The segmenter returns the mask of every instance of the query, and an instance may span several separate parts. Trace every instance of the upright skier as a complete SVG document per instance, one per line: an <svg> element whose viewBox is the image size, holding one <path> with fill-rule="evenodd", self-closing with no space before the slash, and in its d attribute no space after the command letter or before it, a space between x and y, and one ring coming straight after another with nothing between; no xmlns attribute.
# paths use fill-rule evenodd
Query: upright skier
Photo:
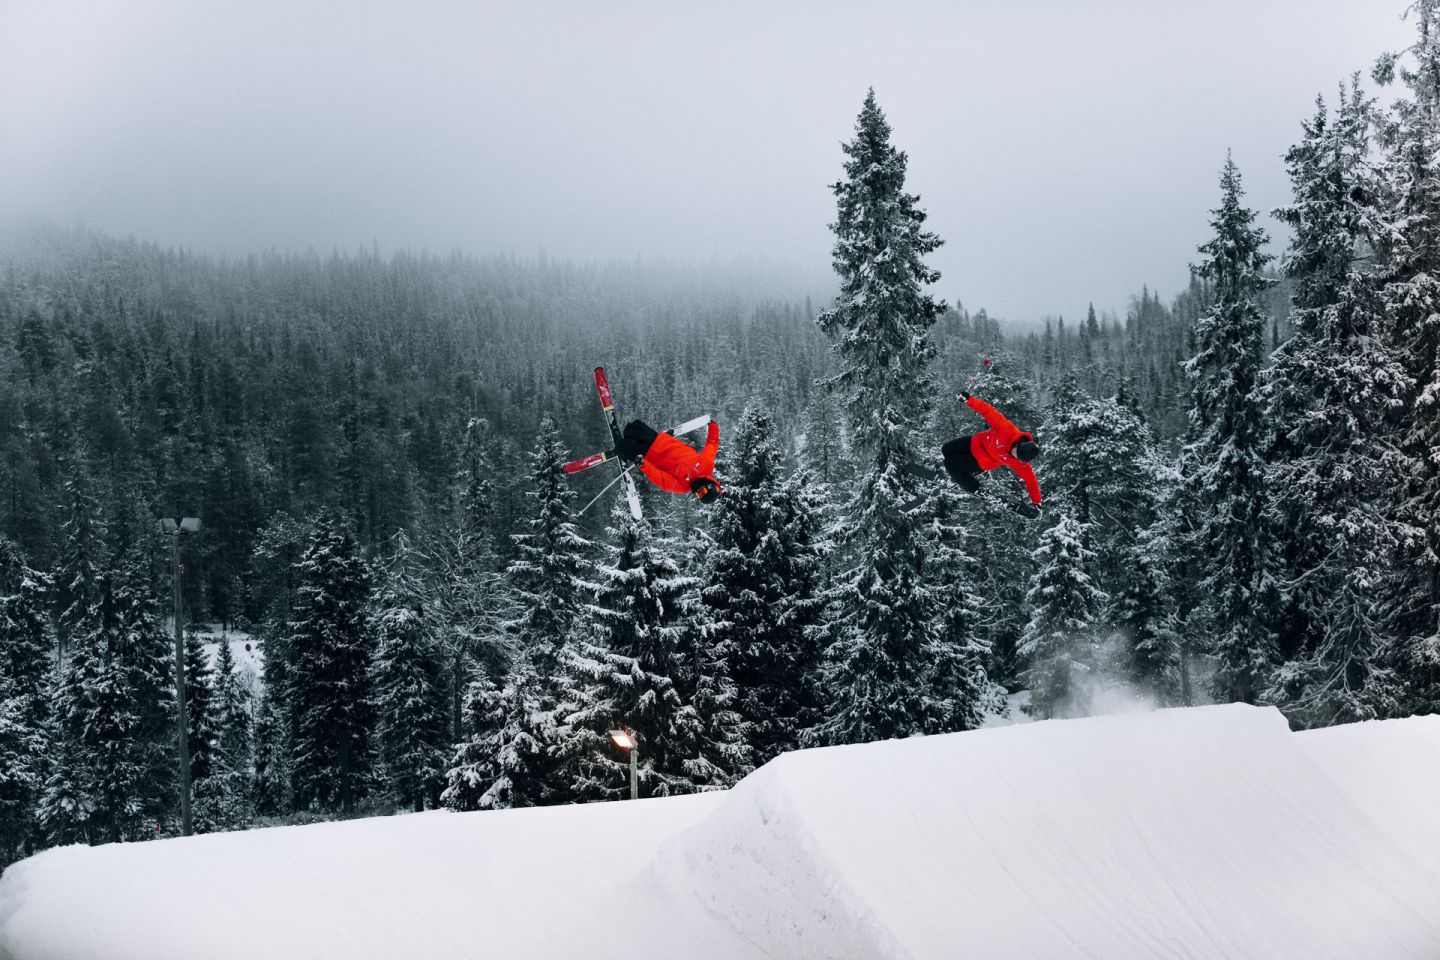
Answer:
<svg viewBox="0 0 1440 960"><path fill-rule="evenodd" d="M708 422L707 439L702 451L698 451L669 433L656 431L638 419L627 424L623 433L623 445L618 451L621 456L638 459L641 470L655 485L669 492L681 494L693 494L702 502L711 503L721 495L722 488L712 475L719 444L719 424L713 420Z"/></svg>
<svg viewBox="0 0 1440 960"><path fill-rule="evenodd" d="M945 468L953 480L969 493L976 493L979 488L979 474L1003 465L1013 471L1025 484L1031 501L1038 509L1042 499L1038 481L1030 464L1041 452L1031 433L1020 430L992 406L967 392L961 394L967 405L981 415L990 426L989 430L949 440L942 446Z"/></svg>

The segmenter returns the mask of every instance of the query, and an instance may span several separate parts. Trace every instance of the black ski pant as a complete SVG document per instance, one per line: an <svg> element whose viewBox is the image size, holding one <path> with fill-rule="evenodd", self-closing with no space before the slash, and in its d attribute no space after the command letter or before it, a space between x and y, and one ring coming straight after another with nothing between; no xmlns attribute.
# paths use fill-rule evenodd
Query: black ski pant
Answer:
<svg viewBox="0 0 1440 960"><path fill-rule="evenodd" d="M628 423L624 428L622 435L622 444L617 452L620 456L636 460L643 457L658 436L658 432L639 419L635 419Z"/></svg>
<svg viewBox="0 0 1440 960"><path fill-rule="evenodd" d="M952 479L967 492L974 493L979 490L979 476L982 471L971 450L972 434L947 441L942 447L945 469Z"/></svg>

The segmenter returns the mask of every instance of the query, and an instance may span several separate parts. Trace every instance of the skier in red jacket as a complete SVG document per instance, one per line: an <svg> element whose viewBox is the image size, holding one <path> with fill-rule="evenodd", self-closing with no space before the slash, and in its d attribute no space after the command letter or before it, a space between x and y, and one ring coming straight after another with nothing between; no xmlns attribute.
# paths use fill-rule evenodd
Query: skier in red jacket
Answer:
<svg viewBox="0 0 1440 960"><path fill-rule="evenodd" d="M658 432L640 420L633 420L624 427L623 436L625 444L621 454L638 460L642 472L658 487L672 493L693 494L702 502L711 503L721 495L722 488L712 475L719 444L719 425L713 420L709 421L706 444L701 452L668 433Z"/></svg>
<svg viewBox="0 0 1440 960"><path fill-rule="evenodd" d="M1030 464L1041 451L1031 434L1020 430L988 403L966 393L962 393L967 405L982 416L990 426L989 430L951 440L942 446L945 468L952 478L968 492L975 493L979 487L979 474L1003 465L1013 471L1025 484L1031 501L1038 509L1042 499L1038 481Z"/></svg>

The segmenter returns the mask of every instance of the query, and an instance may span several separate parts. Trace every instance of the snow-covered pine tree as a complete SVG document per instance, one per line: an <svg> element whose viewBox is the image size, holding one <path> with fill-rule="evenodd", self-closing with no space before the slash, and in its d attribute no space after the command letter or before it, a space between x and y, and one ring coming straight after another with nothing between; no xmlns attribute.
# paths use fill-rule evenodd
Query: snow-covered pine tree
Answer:
<svg viewBox="0 0 1440 960"><path fill-rule="evenodd" d="M1123 554L1127 576L1120 579L1107 617L1118 631L1126 679L1138 689L1152 696L1162 707L1187 704L1188 682L1172 591L1172 576L1175 548L1170 516L1163 514L1141 530Z"/></svg>
<svg viewBox="0 0 1440 960"><path fill-rule="evenodd" d="M193 630L186 630L185 637L187 739L192 789L192 821L195 832L206 833L222 829L219 790L224 784L223 779L211 784L211 778L220 771L218 713L214 695L213 673L203 643Z"/></svg>
<svg viewBox="0 0 1440 960"><path fill-rule="evenodd" d="M77 455L71 465L71 474L65 483L63 508L66 518L62 525L63 541L56 575L59 613L57 624L58 657L63 662L66 651L77 635L86 629L82 625L95 605L98 593L99 572L104 562L102 537L103 533L98 524L99 506L89 490L89 482L83 455Z"/></svg>
<svg viewBox="0 0 1440 960"><path fill-rule="evenodd" d="M115 581L115 599L123 635L119 650L135 718L129 746L141 776L137 788L138 813L142 829L140 840L155 836L155 827L178 814L176 719L177 713L173 635L165 629L158 616L159 602L151 589L147 573L148 555L138 542L120 559L120 572Z"/></svg>
<svg viewBox="0 0 1440 960"><path fill-rule="evenodd" d="M595 600L582 608L583 629L579 631L571 662L583 690L566 721L572 730L564 748L575 774L572 796L581 801L618 799L628 794L627 760L609 743L608 730L620 728L631 730L637 741L641 794L651 796L693 792L700 786L690 780L686 762L706 752L699 740L703 730L692 705L682 701L677 679L684 669L681 659L685 614L680 601L693 582L682 575L666 544L657 541L647 521L632 519L622 499L617 497L602 558L594 564Z"/></svg>
<svg viewBox="0 0 1440 960"><path fill-rule="evenodd" d="M38 804L43 772L42 762L46 745L42 730L29 723L27 698L18 695L10 678L0 673L0 870L29 852L38 829Z"/></svg>
<svg viewBox="0 0 1440 960"><path fill-rule="evenodd" d="M250 802L257 816L277 816L290 809L292 805L291 778L288 760L289 755L288 738L282 715L277 711L275 691L267 687L257 706L254 731L254 767L250 787Z"/></svg>
<svg viewBox="0 0 1440 960"><path fill-rule="evenodd" d="M25 724L34 731L43 727L49 715L48 692L52 669L52 655L56 648L50 614L54 601L53 578L28 566L13 543L0 537L0 674L8 677L12 684L11 695L25 700Z"/></svg>
<svg viewBox="0 0 1440 960"><path fill-rule="evenodd" d="M291 672L286 692L293 724L290 763L294 801L296 808L351 811L358 800L365 795L372 771L375 721L373 699L371 626L366 615L370 596L369 575L353 538L336 517L327 513L318 518L312 539L297 565L300 581L289 637Z"/></svg>
<svg viewBox="0 0 1440 960"><path fill-rule="evenodd" d="M1440 454L1440 266L1440 0L1416 0L1406 11L1416 24L1418 39L1403 55L1387 54L1377 64L1372 77L1383 86L1398 82L1407 92L1376 125L1383 154L1382 230L1376 238L1380 263L1380 304L1389 323L1384 347L1399 357L1411 384L1402 407L1392 417L1391 428L1408 463L1406 482L1394 493L1390 514L1419 533L1403 557L1400 594L1391 605L1387 632L1403 643L1404 712L1440 712Z"/></svg>
<svg viewBox="0 0 1440 960"><path fill-rule="evenodd" d="M1256 300L1267 282L1260 271L1271 258L1261 251L1267 235L1254 225L1255 213L1243 206L1240 173L1228 155L1221 177L1222 205L1212 212L1215 235L1198 249L1206 256L1196 272L1214 283L1214 301L1194 327L1196 352L1185 366L1190 385L1189 425L1184 453L1184 473L1196 511L1196 565L1202 601L1201 618L1209 633L1215 664L1213 686L1217 699L1256 703L1268 685L1275 658L1274 639L1265 621L1271 602L1262 520L1266 494L1262 453L1264 441L1263 409L1256 391L1268 322Z"/></svg>
<svg viewBox="0 0 1440 960"><path fill-rule="evenodd" d="M124 606L112 574L102 574L98 583L99 597L86 616L75 623L76 637L57 698L57 726L62 746L42 803L42 817L54 843L64 840L94 843L115 842L140 835L140 787L145 774L132 746L139 719L121 655L125 632L122 616Z"/></svg>
<svg viewBox="0 0 1440 960"><path fill-rule="evenodd" d="M805 410L805 433L803 457L805 463L813 473L815 480L832 488L839 488L848 482L853 471L853 461L846 448L845 439L844 412L831 390L821 389L813 394Z"/></svg>
<svg viewBox="0 0 1440 960"><path fill-rule="evenodd" d="M832 704L829 717L809 735L821 743L858 742L941 730L946 720L940 682L925 653L938 641L941 599L925 571L929 545L912 519L900 516L894 508L915 494L916 484L903 468L916 460L909 434L923 421L934 390L926 370L935 350L929 335L943 306L924 290L940 278L921 258L941 245L938 236L923 229L925 216L915 195L904 192L907 157L890 144L890 127L870 90L857 120L854 139L845 145L845 178L831 187L838 198L833 263L842 287L832 307L817 316L817 326L834 339L841 369L826 385L841 390L858 453L866 459L848 510L848 556L852 565L835 586L839 634L827 653L827 693Z"/></svg>
<svg viewBox="0 0 1440 960"><path fill-rule="evenodd" d="M373 624L376 645L374 683L379 722L377 739L385 777L394 800L418 812L437 803L450 744L445 662L431 611L426 608L424 591L416 571L417 557L403 529L392 539L390 562L376 600Z"/></svg>
<svg viewBox="0 0 1440 960"><path fill-rule="evenodd" d="M1393 690L1384 667L1387 608L1396 601L1396 559L1409 531L1375 508L1403 485L1404 474L1386 423L1405 402L1411 383L1400 357L1384 339L1387 323L1373 267L1362 265L1379 222L1380 183L1371 166L1371 103L1359 90L1358 77L1342 92L1333 120L1321 99L1315 117L1303 125L1304 138L1286 154L1295 202L1275 213L1295 231L1285 266L1293 284L1292 336L1278 348L1260 386L1270 429L1267 529L1276 561L1282 609L1277 646L1284 663L1265 699L1278 704L1299 725L1312 726L1374 718L1389 703Z"/></svg>
<svg viewBox="0 0 1440 960"><path fill-rule="evenodd" d="M51 601L50 578L28 566L13 542L0 537L0 868L35 850L42 838L38 814L40 796L46 773L49 741L51 662L54 640L49 617Z"/></svg>
<svg viewBox="0 0 1440 960"><path fill-rule="evenodd" d="M220 799L214 817L219 829L236 829L247 825L252 815L251 777L253 761L251 695L238 674L228 638L222 637L217 650L213 672L215 714L218 734L215 752L217 768L211 774L212 793Z"/></svg>
<svg viewBox="0 0 1440 960"><path fill-rule="evenodd" d="M956 489L945 488L932 502L933 516L928 532L932 538L929 572L942 601L942 631L928 652L936 675L935 689L945 698L940 702L946 716L940 728L948 731L963 731L977 728L987 713L997 712L1004 707L1004 689L988 676L994 653L987 637L985 604L975 588L976 562L966 551L966 524L973 513L969 496Z"/></svg>
<svg viewBox="0 0 1440 960"><path fill-rule="evenodd" d="M568 458L552 418L544 417L530 462L530 492L535 509L526 532L512 535L516 555L506 571L516 615L503 625L517 654L503 683L472 685L468 713L473 720L470 739L460 745L447 776L446 805L456 809L498 808L568 802L570 777L560 771L563 751L559 705L576 701L567 648L581 602L581 576L590 544L577 531L571 513L574 494L560 465ZM487 722L498 716L498 725Z"/></svg>
<svg viewBox="0 0 1440 960"><path fill-rule="evenodd" d="M1024 676L1032 695L1026 711L1041 718L1084 716L1088 709L1097 658L1098 637L1096 619L1108 598L1094 583L1086 569L1095 557L1084 545L1084 528L1070 510L1062 510L1056 523L1042 534L1034 558L1038 567L1025 597L1032 613L1021 640L1019 653L1028 663Z"/></svg>
<svg viewBox="0 0 1440 960"><path fill-rule="evenodd" d="M452 742L464 741L464 703L468 673L474 663L493 674L501 671L513 652L502 624L503 588L496 539L494 464L490 449L496 442L496 435L486 419L471 416L466 425L454 485L459 492L453 524L438 534L435 558L439 569L437 590L432 591L441 629L439 637L447 655L450 734Z"/></svg>
<svg viewBox="0 0 1440 960"><path fill-rule="evenodd" d="M699 590L702 606L694 612L699 648L712 652L736 687L733 709L738 710L751 756L747 762L755 767L798 746L800 729L812 720L818 706L815 684L821 658L819 630L825 602L819 584L826 544L819 528L821 520L805 501L802 489L782 476L782 457L774 442L773 418L763 406L752 402L740 418L721 464L726 483L725 495L715 507Z"/></svg>
<svg viewBox="0 0 1440 960"><path fill-rule="evenodd" d="M1151 523L1154 503L1151 493L1155 471L1155 440L1147 424L1117 397L1091 398L1076 391L1060 391L1042 435L1045 443L1043 460L1037 464L1050 491L1046 506L1071 508L1091 539L1086 545L1097 554L1093 574L1102 589L1114 591L1130 576L1125 556L1137 530Z"/></svg>

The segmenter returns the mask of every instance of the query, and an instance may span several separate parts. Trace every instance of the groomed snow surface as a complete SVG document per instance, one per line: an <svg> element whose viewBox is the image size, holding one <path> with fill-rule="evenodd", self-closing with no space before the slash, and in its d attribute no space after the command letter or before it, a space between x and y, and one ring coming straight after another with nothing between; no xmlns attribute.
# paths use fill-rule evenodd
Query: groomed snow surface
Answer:
<svg viewBox="0 0 1440 960"><path fill-rule="evenodd" d="M798 752L772 762L727 793L572 807L456 815L444 812L121 845L50 850L10 868L0 879L0 957L28 960L252 958L988 958L1440 958L1440 716L1381 722L1295 734L1274 710L1232 705L986 729L962 734Z"/></svg>

